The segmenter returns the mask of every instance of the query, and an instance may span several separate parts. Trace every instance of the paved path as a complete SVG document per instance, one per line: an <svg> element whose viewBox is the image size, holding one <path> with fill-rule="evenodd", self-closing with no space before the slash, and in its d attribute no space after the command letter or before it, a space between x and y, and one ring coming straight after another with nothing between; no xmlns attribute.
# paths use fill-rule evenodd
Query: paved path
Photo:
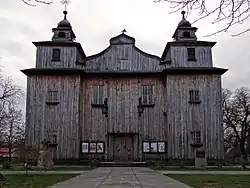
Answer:
<svg viewBox="0 0 250 188"><path fill-rule="evenodd" d="M161 174L148 168L136 167L102 167L95 169L84 174L78 176L69 180L61 182L49 188L190 188L190 187L182 183Z"/></svg>

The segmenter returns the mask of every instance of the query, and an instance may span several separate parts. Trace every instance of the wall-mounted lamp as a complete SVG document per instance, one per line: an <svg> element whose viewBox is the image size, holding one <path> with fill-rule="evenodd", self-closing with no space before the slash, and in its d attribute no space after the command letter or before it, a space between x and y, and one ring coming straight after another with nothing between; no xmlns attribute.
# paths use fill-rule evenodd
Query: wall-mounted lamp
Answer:
<svg viewBox="0 0 250 188"><path fill-rule="evenodd" d="M102 108L102 114L105 114L106 119L108 116L108 98L105 98L104 100L104 104Z"/></svg>
<svg viewBox="0 0 250 188"><path fill-rule="evenodd" d="M137 106L138 110L139 117L141 117L142 112L143 114L144 108L142 104L142 100L140 96L139 101L139 105Z"/></svg>

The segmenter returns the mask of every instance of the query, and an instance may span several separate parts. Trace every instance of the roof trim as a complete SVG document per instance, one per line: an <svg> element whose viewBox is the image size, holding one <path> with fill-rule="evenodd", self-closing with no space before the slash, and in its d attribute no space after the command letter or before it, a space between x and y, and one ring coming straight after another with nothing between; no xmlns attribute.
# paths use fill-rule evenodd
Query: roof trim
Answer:
<svg viewBox="0 0 250 188"><path fill-rule="evenodd" d="M175 74L179 75L184 74L186 75L191 74L197 74L195 75L202 74L216 74L223 75L226 71L227 73L228 69L219 68L215 67L202 67L198 68L188 67L180 67L178 68L168 68L163 70L163 73L170 74Z"/></svg>
<svg viewBox="0 0 250 188"><path fill-rule="evenodd" d="M70 42L60 41L40 41L38 42L32 42L36 47L41 46L54 46L67 47L71 46L69 47L77 47L79 51L84 58L86 57L86 55L80 43L76 42L72 42L68 41Z"/></svg>
<svg viewBox="0 0 250 188"><path fill-rule="evenodd" d="M173 42L168 42L161 57L161 60L165 60L164 59L168 51L171 46L208 46L213 47L216 43L217 42L201 41L175 41Z"/></svg>
<svg viewBox="0 0 250 188"><path fill-rule="evenodd" d="M31 75L48 75L52 76L63 75L78 75L87 73L84 71L86 70L75 68L32 68L30 69L24 69L20 71L24 73L24 74L28 76Z"/></svg>

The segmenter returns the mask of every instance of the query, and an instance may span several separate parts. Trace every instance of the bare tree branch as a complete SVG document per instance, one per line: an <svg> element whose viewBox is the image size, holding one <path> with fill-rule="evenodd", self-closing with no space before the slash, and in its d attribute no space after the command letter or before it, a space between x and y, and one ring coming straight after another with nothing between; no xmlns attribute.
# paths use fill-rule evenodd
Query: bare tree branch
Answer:
<svg viewBox="0 0 250 188"><path fill-rule="evenodd" d="M197 10L198 10L198 18L192 23L194 23L203 19L207 17L211 17L212 15L216 15L216 17L212 23L213 24L215 24L221 22L226 22L225 26L221 29L211 34L204 36L206 37L214 35L223 32L228 32L229 29L233 26L237 24L241 24L245 22L250 16L250 0L209 0L158 0L154 0L154 2L159 2L164 1L170 4L170 6L173 10L173 11L169 13L174 13L180 11L180 10L185 9L188 15ZM232 36L238 36L249 31L250 29L249 27L242 32L237 33L235 34L230 35ZM210 5L212 4L216 5L214 6Z"/></svg>
<svg viewBox="0 0 250 188"><path fill-rule="evenodd" d="M246 150L246 145L249 140L248 139L250 136L250 102L250 90L247 88L242 87L232 92L230 90L226 89L223 90L222 100L223 106L223 115L224 129L226 145L230 145L234 147L238 144L239 144L241 154L246 158L247 155ZM250 144L249 142L248 145Z"/></svg>
<svg viewBox="0 0 250 188"><path fill-rule="evenodd" d="M38 3L49 5L53 3L53 1L51 0L43 0L45 1L39 0L22 0L22 2L30 6L36 6L37 2Z"/></svg>

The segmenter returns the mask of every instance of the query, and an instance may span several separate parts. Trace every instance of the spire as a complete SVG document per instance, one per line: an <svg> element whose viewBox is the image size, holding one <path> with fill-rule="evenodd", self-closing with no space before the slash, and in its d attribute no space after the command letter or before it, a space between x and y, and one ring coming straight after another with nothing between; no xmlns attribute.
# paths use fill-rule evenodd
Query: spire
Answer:
<svg viewBox="0 0 250 188"><path fill-rule="evenodd" d="M195 34L195 33L197 30L197 28L196 27L192 27L191 23L190 22L186 20L185 15L186 12L184 11L185 10L181 11L182 16L182 20L179 22L174 34L173 37L176 41L188 41L193 40L191 41L197 40L197 38Z"/></svg>
<svg viewBox="0 0 250 188"><path fill-rule="evenodd" d="M181 13L182 15L182 20L185 20L185 13L187 13L183 10Z"/></svg>

